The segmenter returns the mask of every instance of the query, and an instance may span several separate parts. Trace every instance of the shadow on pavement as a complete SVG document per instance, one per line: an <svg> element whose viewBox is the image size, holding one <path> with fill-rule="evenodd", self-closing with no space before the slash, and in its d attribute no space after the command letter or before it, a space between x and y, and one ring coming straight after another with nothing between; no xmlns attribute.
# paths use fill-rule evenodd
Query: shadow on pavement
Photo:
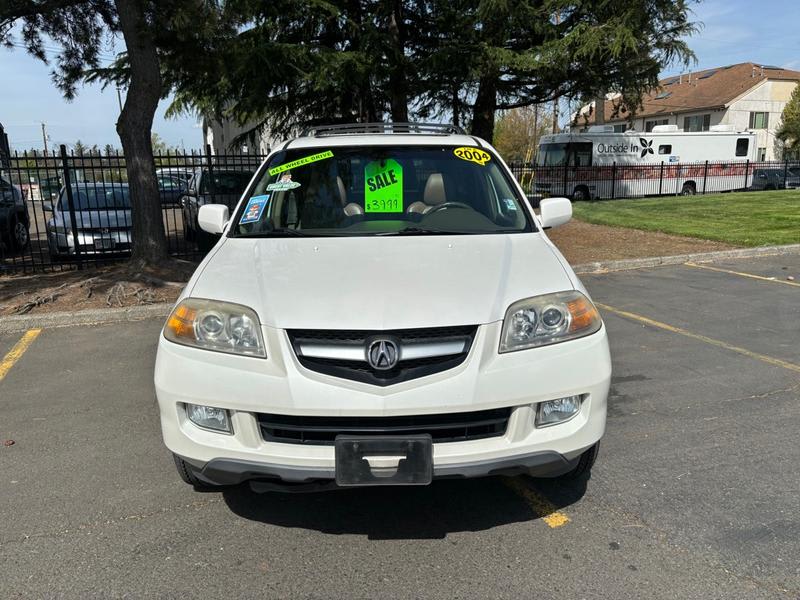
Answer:
<svg viewBox="0 0 800 600"><path fill-rule="evenodd" d="M223 491L224 501L233 512L243 518L276 526L308 529L330 534L364 535L373 540L412 539L443 539L448 533L487 530L502 525L533 521L543 517L498 476L471 480L442 480L425 487L378 487L292 494L276 492L254 493L247 484ZM558 510L578 501L586 491L586 479L567 484L521 477L523 484L545 498Z"/></svg>

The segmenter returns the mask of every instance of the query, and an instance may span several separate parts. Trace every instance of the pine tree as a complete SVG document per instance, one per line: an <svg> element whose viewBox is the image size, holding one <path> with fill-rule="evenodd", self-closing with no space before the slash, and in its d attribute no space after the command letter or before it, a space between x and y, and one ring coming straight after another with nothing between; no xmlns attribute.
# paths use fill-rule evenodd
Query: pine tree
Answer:
<svg viewBox="0 0 800 600"><path fill-rule="evenodd" d="M782 112L782 124L775 136L783 142L783 159L800 159L800 83L795 88L789 101Z"/></svg>

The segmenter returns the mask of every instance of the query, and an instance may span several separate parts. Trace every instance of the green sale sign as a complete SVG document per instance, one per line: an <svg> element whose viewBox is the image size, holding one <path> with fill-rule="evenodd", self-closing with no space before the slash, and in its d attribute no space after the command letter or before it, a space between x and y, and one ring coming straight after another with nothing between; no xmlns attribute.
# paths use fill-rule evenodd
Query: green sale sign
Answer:
<svg viewBox="0 0 800 600"><path fill-rule="evenodd" d="M365 212L370 213L400 213L404 212L403 197L403 168L398 162L392 159L369 162L365 167Z"/></svg>

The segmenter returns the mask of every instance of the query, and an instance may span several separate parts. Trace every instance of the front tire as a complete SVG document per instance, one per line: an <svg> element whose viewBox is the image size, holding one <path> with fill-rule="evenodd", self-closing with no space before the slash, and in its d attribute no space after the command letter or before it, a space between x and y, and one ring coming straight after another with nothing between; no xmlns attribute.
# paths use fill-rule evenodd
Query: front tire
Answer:
<svg viewBox="0 0 800 600"><path fill-rule="evenodd" d="M24 220L17 217L12 217L9 228L8 237L9 246L12 251L19 252L27 248L30 243L30 239L28 227Z"/></svg>
<svg viewBox="0 0 800 600"><path fill-rule="evenodd" d="M686 196L692 196L696 194L696 188L694 182L688 182L684 183L681 191L681 195Z"/></svg>
<svg viewBox="0 0 800 600"><path fill-rule="evenodd" d="M572 481L580 479L588 479L591 473L591 470L596 460L599 450L599 442L587 450L581 455L577 465L573 470L557 477L557 480L562 481Z"/></svg>
<svg viewBox="0 0 800 600"><path fill-rule="evenodd" d="M221 486L215 486L202 481L195 475L194 471L189 464L178 456L173 453L173 458L179 475L182 480L193 487L197 491L212 491L219 490Z"/></svg>
<svg viewBox="0 0 800 600"><path fill-rule="evenodd" d="M573 202L587 201L591 199L588 188L584 186L579 186L573 190L572 198L571 198Z"/></svg>

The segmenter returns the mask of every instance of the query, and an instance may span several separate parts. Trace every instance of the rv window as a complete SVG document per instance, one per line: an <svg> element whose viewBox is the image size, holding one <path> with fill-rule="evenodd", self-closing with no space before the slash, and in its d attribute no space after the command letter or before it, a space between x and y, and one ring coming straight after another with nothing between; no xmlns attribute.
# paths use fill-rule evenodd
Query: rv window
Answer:
<svg viewBox="0 0 800 600"><path fill-rule="evenodd" d="M591 166L592 162L592 142L583 142L579 143L570 143L570 157L569 164L573 166Z"/></svg>
<svg viewBox="0 0 800 600"><path fill-rule="evenodd" d="M540 150L537 159L538 166L560 166L566 164L567 149L567 145L563 143L548 143L540 145Z"/></svg>
<svg viewBox="0 0 800 600"><path fill-rule="evenodd" d="M668 155L672 153L672 146L671 144L668 144L664 145L659 145L658 152L661 155Z"/></svg>
<svg viewBox="0 0 800 600"><path fill-rule="evenodd" d="M738 157L747 156L749 147L749 138L738 138L736 144L736 150L735 155Z"/></svg>

